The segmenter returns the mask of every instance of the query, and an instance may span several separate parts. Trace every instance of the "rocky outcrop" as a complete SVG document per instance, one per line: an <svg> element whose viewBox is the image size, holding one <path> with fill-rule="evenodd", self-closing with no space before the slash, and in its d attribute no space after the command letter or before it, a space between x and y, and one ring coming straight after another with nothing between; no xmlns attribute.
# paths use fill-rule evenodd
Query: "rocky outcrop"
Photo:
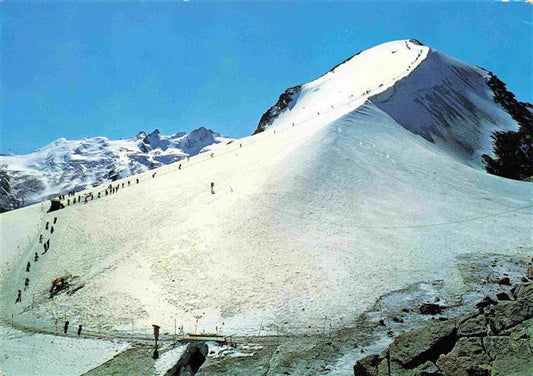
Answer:
<svg viewBox="0 0 533 376"><path fill-rule="evenodd" d="M301 91L301 85L297 85L299 86L292 87L288 89L283 93L280 96L276 104L273 106L263 114L256 129L253 134L256 134L262 132L269 126L270 126L277 117L280 114L288 108L290 109L292 104L295 103Z"/></svg>
<svg viewBox="0 0 533 376"><path fill-rule="evenodd" d="M358 361L354 367L354 375L359 376L516 376L529 375L533 369L533 356L531 345L533 338L533 283L531 279L533 272L533 266L530 266L522 282L516 285L509 291L503 291L509 300L498 300L488 297L482 300L483 304L477 304L478 312L450 320L444 319L429 321L425 327L409 331L398 336L388 348L380 354L372 354Z"/></svg>
<svg viewBox="0 0 533 376"><path fill-rule="evenodd" d="M204 363L208 353L208 346L203 342L193 342L188 344L186 349L176 364L165 373L165 376L191 376L196 374L203 363Z"/></svg>
<svg viewBox="0 0 533 376"><path fill-rule="evenodd" d="M494 158L487 155L483 156L486 166L487 172L512 179L525 180L529 181L533 174L533 105L529 103L517 101L513 93L507 90L505 83L501 81L498 77L491 72L489 72L487 83L493 92L493 97L494 101L507 111L518 124L518 131L501 131L495 132L492 136L494 144Z"/></svg>
<svg viewBox="0 0 533 376"><path fill-rule="evenodd" d="M0 213L15 209L23 206L23 200L17 198L12 192L9 175L5 171L0 169Z"/></svg>

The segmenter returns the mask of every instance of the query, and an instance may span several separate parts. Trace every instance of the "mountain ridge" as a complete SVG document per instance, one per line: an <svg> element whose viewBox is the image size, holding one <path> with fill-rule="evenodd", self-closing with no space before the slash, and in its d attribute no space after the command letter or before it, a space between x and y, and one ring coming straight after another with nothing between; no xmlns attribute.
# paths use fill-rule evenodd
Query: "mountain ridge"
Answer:
<svg viewBox="0 0 533 376"><path fill-rule="evenodd" d="M114 140L102 136L90 137L79 140L68 140L62 137L30 153L23 155L0 155L0 169L3 184L0 211L5 211L48 199L69 191L79 191L95 185L140 173L172 163L208 150L210 146L230 140L211 130L204 127L200 127L190 132L177 132L168 136L161 134L157 128L150 133L141 131L133 138Z"/></svg>
<svg viewBox="0 0 533 376"><path fill-rule="evenodd" d="M533 121L527 110L531 113L532 105L514 100L514 95L505 89L505 84L497 79L490 71L461 61L427 46L415 39L389 42L355 54L336 66L319 78L287 89L280 96L277 102L263 114L254 132L256 134L276 125L277 119L282 118L281 122L291 122L291 112L308 86L316 90L338 69L352 70L355 76L358 69L358 59L363 59L371 50L383 49L377 52L383 55L387 52L394 54L403 48L412 49L423 46L427 51L421 51L407 69L409 74L396 79L393 85L385 90L366 90L367 100L372 102L391 116L407 129L433 143L437 143L445 152L458 156L465 164L479 168L484 168L487 172L506 177L518 179L521 174L505 172L499 161L503 156L496 139L506 132L517 133L521 123L523 130L518 137L526 138L525 134L531 131ZM523 180L533 174L530 167L533 163L533 149L530 138L521 142L527 146L528 163L524 162L521 168ZM378 60L373 68L377 70L386 64ZM502 98L507 98L508 105L502 104ZM520 151L508 151L507 154L516 154Z"/></svg>

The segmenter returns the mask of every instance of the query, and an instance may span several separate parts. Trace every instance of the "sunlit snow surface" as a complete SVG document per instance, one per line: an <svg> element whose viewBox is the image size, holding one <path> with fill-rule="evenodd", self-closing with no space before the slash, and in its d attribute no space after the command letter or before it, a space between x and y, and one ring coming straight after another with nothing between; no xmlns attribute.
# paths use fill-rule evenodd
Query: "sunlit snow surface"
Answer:
<svg viewBox="0 0 533 376"><path fill-rule="evenodd" d="M58 375L65 376L82 374L103 363L127 348L128 344L94 339L72 338L39 334L30 334L20 331L0 326L0 373L9 376L46 376Z"/></svg>
<svg viewBox="0 0 533 376"><path fill-rule="evenodd" d="M406 64L423 61L429 49L412 44L408 50L403 41L382 45L394 59L372 58L364 66L371 70L353 81L327 79L342 73L342 66L322 78L321 98L303 94L292 111L283 113L270 130L214 149L213 159L208 153L194 157L179 170L176 164L140 176L140 184L120 189L118 193L48 215L45 220L58 216L54 234L44 233L51 241L51 250L32 265L30 289L24 293L23 303L15 306L16 291L23 283L25 265L42 246L35 242L17 262L11 262L2 287L3 317L14 315L19 322L30 326L37 316L40 325L50 325L54 318L66 314L92 329L130 331L132 326L149 334L153 323L170 332L175 320L187 331L193 331L197 316L199 331L215 332L217 326L226 334L256 334L261 323L265 332L313 332L322 326L326 314L336 327L353 324L356 315L368 307L382 294L422 280L443 279L458 287L461 282L453 261L457 254L477 252L514 254L532 244L531 223L533 190L530 183L506 180L467 166L465 160L405 128L377 106L358 97L367 87L385 90L378 85L408 75ZM71 296L63 294L51 300L46 296L52 280L63 273L77 275L86 286ZM14 252L13 225L15 212L2 215L2 248ZM33 232L41 214L38 208L17 220ZM337 85L344 94L335 97L330 89ZM34 309L30 309L33 293L37 297ZM357 96L348 101L345 97L351 91ZM215 183L215 195L210 192L210 183Z"/></svg>

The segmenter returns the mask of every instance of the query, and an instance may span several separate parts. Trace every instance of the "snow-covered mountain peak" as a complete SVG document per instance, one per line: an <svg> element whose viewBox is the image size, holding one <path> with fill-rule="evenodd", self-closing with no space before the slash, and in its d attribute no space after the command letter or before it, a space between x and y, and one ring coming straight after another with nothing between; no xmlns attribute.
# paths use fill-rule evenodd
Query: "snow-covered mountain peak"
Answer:
<svg viewBox="0 0 533 376"><path fill-rule="evenodd" d="M358 53L333 68L325 74L310 82L290 88L281 95L279 101L263 115L255 133L259 133L266 128L288 122L300 123L320 114L334 112L337 118L352 110L356 106L361 104L368 96L385 90L410 73L427 55L430 49L413 39L388 42Z"/></svg>
<svg viewBox="0 0 533 376"><path fill-rule="evenodd" d="M488 84L491 72L461 61L424 45L414 38L385 43L356 54L313 81L287 89L278 100L262 117L255 132L258 133L270 127L285 126L304 123L320 116L332 121L351 112L366 102L371 102L405 128L435 145L442 151L471 166L483 168L482 154L492 155L493 144L491 137L495 131L517 130L517 122L494 101L494 94Z"/></svg>

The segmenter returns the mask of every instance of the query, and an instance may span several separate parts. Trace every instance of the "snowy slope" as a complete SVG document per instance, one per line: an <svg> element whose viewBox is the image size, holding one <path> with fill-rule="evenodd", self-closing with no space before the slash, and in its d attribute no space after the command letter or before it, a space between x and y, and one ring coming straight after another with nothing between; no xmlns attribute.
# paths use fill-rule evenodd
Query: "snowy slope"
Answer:
<svg viewBox="0 0 533 376"><path fill-rule="evenodd" d="M210 130L202 127L189 133L181 132L168 136L162 135L157 129L151 133L139 132L135 138L123 140L110 140L105 137L86 138L82 140L68 140L64 138L59 139L34 152L24 155L0 155L0 171L9 178L9 191L1 192L2 197L10 195L15 199L27 205L73 190L80 190L159 167L208 150L211 145L230 140ZM5 210L10 208L7 204L2 206Z"/></svg>
<svg viewBox="0 0 533 376"><path fill-rule="evenodd" d="M291 110L281 110L272 118L271 129L228 144L220 144L213 152L200 154L178 165L172 164L138 175L140 182L121 189L116 193L46 215L38 206L1 214L2 248L13 253L20 244L22 257L7 258L2 280L2 315L22 325L48 327L56 316L67 315L92 329L102 325L104 330L130 331L133 319L136 329L151 332L151 324L159 324L164 332L173 332L174 319L188 331L193 331L197 317L199 331L215 332L217 325L223 333L255 334L262 323L265 332L320 332L326 314L335 328L353 324L356 315L370 306L380 294L423 280L445 279L458 289L462 283L453 262L456 256L466 253L499 253L514 254L531 252L533 192L532 184L499 178L469 166L448 134L437 143L422 137L382 108L384 102L368 98L403 86L427 59L430 49L404 40L375 47L353 58L364 57L365 65L340 66L320 79L320 85L305 84ZM49 300L47 292L54 278L65 273L77 276L86 286L72 295L63 294ZM50 239L51 249L26 274L25 265L41 247L35 235L36 223L40 223L44 239ZM32 282L23 296L23 304L15 304L16 292L27 274ZM54 234L42 229L46 221L52 222L57 217ZM449 62L443 58L439 72L445 71ZM350 71L357 72L358 80L349 81ZM105 186L91 189L94 193L105 191ZM413 109L421 112L427 103ZM215 193L209 191L213 181Z"/></svg>
<svg viewBox="0 0 533 376"><path fill-rule="evenodd" d="M280 97L280 101L264 114L255 132L258 133L270 127L275 127L281 124L293 123L297 124L325 113L335 113L338 118L349 111L344 105L354 102L358 103L372 95L391 87L399 80L409 75L426 57L430 49L414 40L404 40L385 43L358 53L314 81L289 89Z"/></svg>
<svg viewBox="0 0 533 376"><path fill-rule="evenodd" d="M50 375L73 376L83 374L105 362L128 348L128 344L104 340L81 338L72 338L39 334L31 334L13 329L0 326L0 374L12 376L46 376Z"/></svg>

